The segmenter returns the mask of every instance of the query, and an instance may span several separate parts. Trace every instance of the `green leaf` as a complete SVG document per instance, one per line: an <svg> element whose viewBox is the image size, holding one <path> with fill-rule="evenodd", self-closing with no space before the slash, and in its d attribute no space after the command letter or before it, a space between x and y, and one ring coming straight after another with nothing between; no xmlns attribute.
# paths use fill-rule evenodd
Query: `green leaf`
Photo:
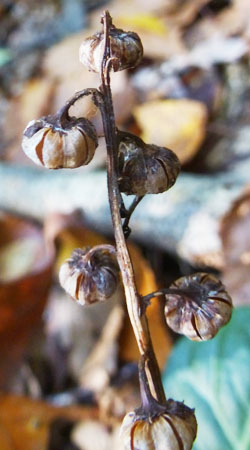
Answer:
<svg viewBox="0 0 250 450"><path fill-rule="evenodd" d="M220 331L218 335L210 341L201 343L190 341L182 337L173 350L163 376L163 382L167 397L180 401L184 401L186 405L195 409L196 416L198 423L198 436L193 448L195 450L250 450L250 444L250 317L250 307L242 307L234 310L233 316L230 323Z"/></svg>

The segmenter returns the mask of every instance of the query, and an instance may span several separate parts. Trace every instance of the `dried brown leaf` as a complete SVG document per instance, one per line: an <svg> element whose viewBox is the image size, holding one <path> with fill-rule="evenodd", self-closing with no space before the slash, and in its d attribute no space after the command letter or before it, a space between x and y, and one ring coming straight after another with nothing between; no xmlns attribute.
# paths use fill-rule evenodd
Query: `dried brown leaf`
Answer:
<svg viewBox="0 0 250 450"><path fill-rule="evenodd" d="M0 395L0 438L1 450L43 450L48 448L51 424L57 419L62 418L71 421L77 421L89 419L93 419L97 417L97 413L96 409L86 408L76 406L60 408L54 407L41 401L36 401L23 397Z"/></svg>
<svg viewBox="0 0 250 450"><path fill-rule="evenodd" d="M223 281L227 287L232 297L235 304L250 304L250 298L249 294L250 284L249 274L250 268L250 237L249 233L250 223L250 191L248 187L243 195L234 203L232 208L224 218L221 227L221 234L224 256L224 268Z"/></svg>
<svg viewBox="0 0 250 450"><path fill-rule="evenodd" d="M0 215L0 345L1 349L0 370L0 384L1 388L7 387L19 364L22 359L26 346L40 322L42 313L46 302L48 293L51 283L54 255L53 248L47 249L45 243L41 229L28 221L9 215Z"/></svg>
<svg viewBox="0 0 250 450"><path fill-rule="evenodd" d="M190 161L199 149L205 136L206 129L207 113L206 106L202 103L197 101L186 99L175 100L174 98L167 100L159 100L148 102L135 108L134 113L137 122L142 130L142 137L145 142L152 143L169 148L175 152L182 163Z"/></svg>
<svg viewBox="0 0 250 450"><path fill-rule="evenodd" d="M117 370L118 354L118 339L123 324L124 316L124 311L122 306L118 304L114 306L110 314L102 331L100 338L88 358L84 365L80 376L82 385L86 388L96 393L100 392L106 389L109 384L111 375L114 375Z"/></svg>

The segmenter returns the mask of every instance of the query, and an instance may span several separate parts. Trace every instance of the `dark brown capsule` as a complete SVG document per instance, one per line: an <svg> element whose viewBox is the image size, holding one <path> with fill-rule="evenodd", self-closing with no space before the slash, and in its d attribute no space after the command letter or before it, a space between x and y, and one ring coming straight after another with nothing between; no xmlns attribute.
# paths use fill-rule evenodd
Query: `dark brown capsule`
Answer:
<svg viewBox="0 0 250 450"><path fill-rule="evenodd" d="M124 445L124 450L191 450L197 431L197 424L194 411L182 403L169 399L167 402L165 410L154 416L144 416L135 411L129 412L125 417L123 421L120 435Z"/></svg>
<svg viewBox="0 0 250 450"><path fill-rule="evenodd" d="M113 71L118 71L135 67L140 63L143 53L143 49L141 41L139 37L136 33L130 31L126 32L113 26L112 26L109 33L110 43L110 57L114 59L112 65ZM100 73L104 52L104 32L99 32L88 38L81 44L79 54L80 62L86 66L91 71Z"/></svg>
<svg viewBox="0 0 250 450"><path fill-rule="evenodd" d="M118 140L119 144L118 149L119 181L120 190L128 195L135 195L142 196L146 194L156 194L164 192L173 186L180 171L180 163L174 152L166 148L150 144L146 144L139 138L130 133L118 132Z"/></svg>
<svg viewBox="0 0 250 450"><path fill-rule="evenodd" d="M110 245L99 245L89 249L75 249L70 257L61 267L59 274L60 283L67 293L77 300L80 304L84 305L106 300L112 296L117 290L119 283L119 267L117 261L114 247Z"/></svg>
<svg viewBox="0 0 250 450"><path fill-rule="evenodd" d="M217 279L214 275L205 273L195 273L195 274L181 278L174 282L169 288L178 292L165 295L166 300L165 313L167 323L175 332L183 334L192 340L199 341L208 340L214 337L222 326L228 323L231 317L232 311L232 300L221 281Z"/></svg>
<svg viewBox="0 0 250 450"><path fill-rule="evenodd" d="M73 117L63 123L63 127L56 116L47 116L40 119L29 122L23 134L22 147L26 155L35 163L50 169L69 168L75 168L89 163L93 157L98 143L96 131L92 123L88 120L84 118L77 119Z"/></svg>

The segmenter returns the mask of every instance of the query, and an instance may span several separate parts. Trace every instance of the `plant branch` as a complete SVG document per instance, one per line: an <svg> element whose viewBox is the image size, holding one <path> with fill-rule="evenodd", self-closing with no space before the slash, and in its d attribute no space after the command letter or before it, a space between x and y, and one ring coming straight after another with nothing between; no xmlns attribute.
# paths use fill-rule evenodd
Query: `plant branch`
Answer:
<svg viewBox="0 0 250 450"><path fill-rule="evenodd" d="M69 119L69 114L68 114L70 107L74 105L76 101L80 99L85 96L92 95L94 99L94 103L99 107L99 106L102 101L101 95L99 91L97 89L93 88L88 88L81 91L76 92L72 98L68 100L64 106L58 111L57 116L62 126L65 120L68 121Z"/></svg>
<svg viewBox="0 0 250 450"><path fill-rule="evenodd" d="M143 304L144 303L148 305L150 304L150 300L153 298L166 295L168 294L171 295L178 295L188 297L192 300L192 295L195 295L197 292L193 290L189 289L184 290L186 289L170 288L162 288L162 289L155 291L142 297Z"/></svg>
<svg viewBox="0 0 250 450"><path fill-rule="evenodd" d="M165 396L163 388L159 369L153 349L146 316L140 316L140 297L137 291L132 263L130 257L127 247L122 225L120 210L121 202L121 196L118 184L117 157L117 134L116 130L109 74L111 67L110 51L109 30L112 25L112 21L108 12L105 12L103 18L105 44L101 77L102 85L100 89L103 95L103 103L100 107L102 115L103 124L108 156L107 160L108 176L108 189L110 206L116 244L117 257L120 268L125 291L127 306L130 319L132 324L139 349L142 356L147 358L147 364L150 388L152 393L158 401L165 402Z"/></svg>
<svg viewBox="0 0 250 450"><path fill-rule="evenodd" d="M125 212L125 219L123 223L123 229L126 239L128 238L131 232L131 230L129 226L129 222L133 213L137 206L144 197L145 196L136 196L133 200L130 206Z"/></svg>

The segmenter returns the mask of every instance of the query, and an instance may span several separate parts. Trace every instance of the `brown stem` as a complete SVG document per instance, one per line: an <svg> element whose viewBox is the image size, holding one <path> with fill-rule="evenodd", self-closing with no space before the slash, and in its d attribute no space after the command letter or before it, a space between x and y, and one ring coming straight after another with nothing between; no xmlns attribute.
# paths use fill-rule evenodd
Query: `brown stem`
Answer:
<svg viewBox="0 0 250 450"><path fill-rule="evenodd" d="M131 230L129 227L129 222L132 215L137 206L144 197L145 196L136 196L132 202L125 215L125 219L123 223L123 229L126 239L129 237Z"/></svg>
<svg viewBox="0 0 250 450"><path fill-rule="evenodd" d="M165 402L165 396L163 388L159 369L152 345L146 315L140 316L140 297L137 291L132 263L127 247L122 226L120 211L120 193L118 185L117 162L117 139L112 97L110 86L109 73L111 68L110 57L109 27L113 24L109 12L105 12L103 17L105 45L101 77L102 85L100 89L103 95L103 103L100 108L101 110L105 137L108 157L107 165L108 171L108 193L117 251L117 257L120 268L125 291L127 306L130 319L141 355L146 358L148 371L150 388L152 393L158 401Z"/></svg>
<svg viewBox="0 0 250 450"><path fill-rule="evenodd" d="M167 295L176 295L188 297L191 300L193 300L197 294L197 291L193 289L189 289L167 288L163 288L161 289L153 292L142 297L142 302L147 305L149 305L151 299L157 297Z"/></svg>
<svg viewBox="0 0 250 450"><path fill-rule="evenodd" d="M95 97L96 100L100 94L98 90L94 88L89 88L78 92L76 92L72 98L66 102L66 104L58 111L57 116L62 127L64 123L64 122L69 120L69 116L68 112L71 106L73 106L75 102L85 96L91 95ZM102 101L102 99L99 100Z"/></svg>

